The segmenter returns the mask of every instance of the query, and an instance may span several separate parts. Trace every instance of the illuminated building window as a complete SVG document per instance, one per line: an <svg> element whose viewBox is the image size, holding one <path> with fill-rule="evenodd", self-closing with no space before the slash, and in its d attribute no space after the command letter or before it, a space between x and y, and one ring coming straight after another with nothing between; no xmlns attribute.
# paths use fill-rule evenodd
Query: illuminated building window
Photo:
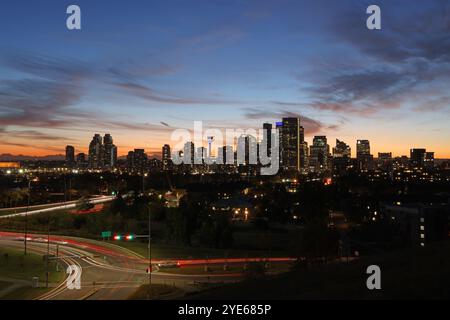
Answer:
<svg viewBox="0 0 450 320"><path fill-rule="evenodd" d="M423 234L420 234L421 239L424 239L425 238L425 234L421 233Z"/></svg>
<svg viewBox="0 0 450 320"><path fill-rule="evenodd" d="M426 229L425 228L422 224L420 227L421 232L422 231Z"/></svg>

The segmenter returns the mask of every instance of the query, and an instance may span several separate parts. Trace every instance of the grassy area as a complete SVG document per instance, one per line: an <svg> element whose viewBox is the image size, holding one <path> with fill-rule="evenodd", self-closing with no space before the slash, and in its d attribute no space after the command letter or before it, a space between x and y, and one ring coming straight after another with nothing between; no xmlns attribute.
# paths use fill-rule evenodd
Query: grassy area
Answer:
<svg viewBox="0 0 450 320"><path fill-rule="evenodd" d="M177 246L158 244L152 244L152 258L157 259L193 259L197 258L201 259L210 258L223 258L227 256L231 258L246 257L268 257L268 251L258 250L223 249L219 249L196 247ZM110 242L112 243L121 246L137 253L145 257L148 257L148 247L147 243L132 241L133 242L119 241ZM272 257L279 256L283 256L283 253L272 252Z"/></svg>
<svg viewBox="0 0 450 320"><path fill-rule="evenodd" d="M241 283L228 285L192 296L193 299L242 299L249 297L256 299L448 299L450 295L450 243L441 243L428 246L422 249L411 249L364 258L354 262L311 267L305 270L292 271L281 275L252 280L248 280ZM366 286L367 275L366 270L369 265L378 265L381 270L381 290L368 290Z"/></svg>
<svg viewBox="0 0 450 320"><path fill-rule="evenodd" d="M151 286L150 295L151 299L163 299L164 297L165 296L179 293L182 294L181 290L176 288L176 287L160 284L154 284ZM148 295L148 285L143 285L138 288L136 292L129 297L128 300L146 300Z"/></svg>
<svg viewBox="0 0 450 320"><path fill-rule="evenodd" d="M2 298L11 299L28 299L44 293L48 289L35 289L31 288L31 281L33 277L39 277L41 285L45 281L46 269L46 264L41 255L29 253L25 256L23 255L23 251L11 249L1 248L0 251L0 276L5 280L1 281L8 283L0 286L4 288L8 286L16 280L21 280L28 281L30 285L26 285ZM65 275L63 271L57 272L55 270L55 262L50 262L49 267L50 272L49 277L49 283L58 283L64 280ZM8 282L10 278L12 282Z"/></svg>
<svg viewBox="0 0 450 320"><path fill-rule="evenodd" d="M161 272L168 273L178 274L195 275L205 275L228 274L241 273L245 272L244 264L229 264L226 270L223 264L216 264L212 265L209 265L207 270L204 266L185 266L178 268L172 268L162 269ZM286 272L290 270L290 263L271 263L266 271L267 272Z"/></svg>

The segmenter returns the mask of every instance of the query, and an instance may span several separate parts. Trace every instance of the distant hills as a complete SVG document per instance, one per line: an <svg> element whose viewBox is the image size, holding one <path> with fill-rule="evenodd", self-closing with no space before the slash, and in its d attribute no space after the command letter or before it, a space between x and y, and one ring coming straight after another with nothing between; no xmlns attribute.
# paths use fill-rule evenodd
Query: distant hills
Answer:
<svg viewBox="0 0 450 320"><path fill-rule="evenodd" d="M54 155L36 156L18 155L14 155L6 153L4 154L0 154L0 161L52 161L57 161L64 160L65 156L60 154Z"/></svg>

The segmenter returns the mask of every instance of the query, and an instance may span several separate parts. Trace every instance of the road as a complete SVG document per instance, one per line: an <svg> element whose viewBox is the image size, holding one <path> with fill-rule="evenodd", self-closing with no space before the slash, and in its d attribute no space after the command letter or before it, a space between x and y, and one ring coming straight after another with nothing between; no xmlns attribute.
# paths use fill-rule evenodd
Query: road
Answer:
<svg viewBox="0 0 450 320"><path fill-rule="evenodd" d="M50 212L65 209L75 208L78 201L70 201L66 202L62 202L61 204L54 204L56 205L48 208L49 204L43 205L30 206L28 211L17 213L4 215L0 215L0 219L24 216L29 215L33 215L41 213ZM90 204L96 204L108 202L113 200L116 196L98 196L90 199ZM22 210L27 207L18 207L14 209ZM12 210L15 208L8 208L2 210Z"/></svg>
<svg viewBox="0 0 450 320"><path fill-rule="evenodd" d="M68 289L65 281L40 298L46 300L54 299L59 300L77 300L81 299L106 300L117 300L126 299L140 286L148 281L146 270L149 261L122 247L91 240L59 236L50 236L50 255L58 256L58 261L66 268L70 265L76 266L81 278L81 290ZM193 275L166 273L156 269L152 274L152 283L173 285L185 292L198 291L198 283L223 283L241 281L243 274ZM23 249L23 235L18 233L0 232L0 246ZM47 251L47 239L45 235L29 235L27 243L29 251L45 255ZM177 260L178 264L194 264L217 263L220 261L190 260ZM168 261L154 261L154 266L158 263ZM235 261L241 263L240 258ZM227 259L230 263L235 262Z"/></svg>

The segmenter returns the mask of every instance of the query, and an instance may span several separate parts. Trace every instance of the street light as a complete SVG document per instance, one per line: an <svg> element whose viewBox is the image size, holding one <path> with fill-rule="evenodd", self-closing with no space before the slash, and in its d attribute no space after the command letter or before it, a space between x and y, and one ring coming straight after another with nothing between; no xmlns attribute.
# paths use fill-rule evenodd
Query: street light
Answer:
<svg viewBox="0 0 450 320"><path fill-rule="evenodd" d="M148 268L149 272L148 273L148 283L147 298L150 299L151 293L151 288L152 282L151 275L152 271L151 248L151 218L149 205L147 203L148 219L148 230L149 228L148 235L148 259L149 263Z"/></svg>
<svg viewBox="0 0 450 320"><path fill-rule="evenodd" d="M28 225L28 212L30 204L31 181L32 180L28 179L28 195L27 206L25 216L25 228L24 247L24 255L28 254L27 253L27 243L28 229L27 231Z"/></svg>

